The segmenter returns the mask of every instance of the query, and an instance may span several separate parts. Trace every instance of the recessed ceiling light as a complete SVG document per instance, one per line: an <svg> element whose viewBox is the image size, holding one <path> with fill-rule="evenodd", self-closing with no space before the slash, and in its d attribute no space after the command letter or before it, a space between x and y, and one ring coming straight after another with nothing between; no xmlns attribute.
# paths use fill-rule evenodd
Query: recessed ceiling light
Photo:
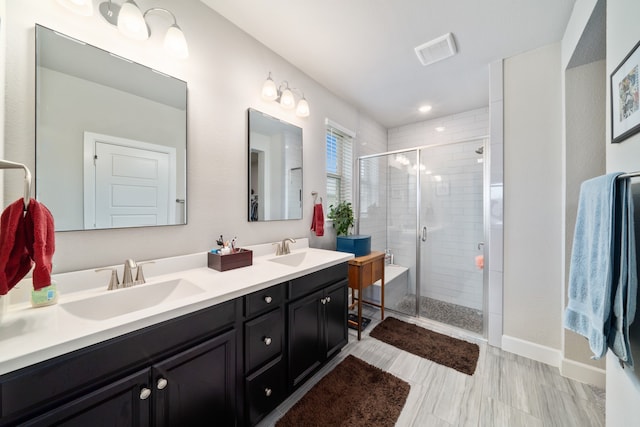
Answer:
<svg viewBox="0 0 640 427"><path fill-rule="evenodd" d="M422 113L426 113L430 111L431 111L432 107L431 105L424 105L419 107L419 111Z"/></svg>
<svg viewBox="0 0 640 427"><path fill-rule="evenodd" d="M439 126L434 129L438 132L443 132L445 129L445 127L441 126Z"/></svg>

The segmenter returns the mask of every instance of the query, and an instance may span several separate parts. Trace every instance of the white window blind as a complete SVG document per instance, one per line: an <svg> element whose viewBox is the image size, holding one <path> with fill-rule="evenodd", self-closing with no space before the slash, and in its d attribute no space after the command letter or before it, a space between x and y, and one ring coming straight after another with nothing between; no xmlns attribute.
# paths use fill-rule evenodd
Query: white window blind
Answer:
<svg viewBox="0 0 640 427"><path fill-rule="evenodd" d="M353 137L348 133L354 133L339 128L327 121L326 136L326 162L327 184L326 195L327 193L327 206L333 205L335 206L342 201L352 202L353 174L352 170L353 166Z"/></svg>

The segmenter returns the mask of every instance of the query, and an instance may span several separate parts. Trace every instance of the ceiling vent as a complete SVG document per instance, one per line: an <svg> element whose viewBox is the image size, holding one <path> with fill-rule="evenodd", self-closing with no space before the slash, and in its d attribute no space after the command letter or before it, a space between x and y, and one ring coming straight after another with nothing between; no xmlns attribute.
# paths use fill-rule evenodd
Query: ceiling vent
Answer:
<svg viewBox="0 0 640 427"><path fill-rule="evenodd" d="M440 61L456 54L456 45L452 33L448 33L421 45L415 48L416 55L422 64L426 66L427 65Z"/></svg>

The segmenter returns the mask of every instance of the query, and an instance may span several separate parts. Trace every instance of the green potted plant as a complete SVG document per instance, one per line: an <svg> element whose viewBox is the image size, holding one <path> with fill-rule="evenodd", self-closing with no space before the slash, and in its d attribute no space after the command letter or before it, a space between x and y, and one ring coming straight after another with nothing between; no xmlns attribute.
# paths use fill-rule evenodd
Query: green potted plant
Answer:
<svg viewBox="0 0 640 427"><path fill-rule="evenodd" d="M336 251L352 253L357 257L370 254L370 236L356 235L350 235L350 230L354 223L354 218L352 206L350 202L342 201L335 206L330 204L329 211L327 215L328 219L332 220L333 226L336 230L337 235L336 242Z"/></svg>
<svg viewBox="0 0 640 427"><path fill-rule="evenodd" d="M329 207L328 218L333 221L333 226L336 230L337 236L345 236L349 235L349 229L353 226L354 222L353 210L350 202L342 201L337 206L331 205Z"/></svg>

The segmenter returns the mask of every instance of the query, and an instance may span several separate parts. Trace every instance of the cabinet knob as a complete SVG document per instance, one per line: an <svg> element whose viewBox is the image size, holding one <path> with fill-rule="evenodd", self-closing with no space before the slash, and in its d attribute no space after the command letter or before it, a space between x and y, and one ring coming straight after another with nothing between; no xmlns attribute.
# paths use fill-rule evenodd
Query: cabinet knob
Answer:
<svg viewBox="0 0 640 427"><path fill-rule="evenodd" d="M264 393L265 391L265 396L270 397L272 393L272 389L268 388L265 388Z"/></svg>
<svg viewBox="0 0 640 427"><path fill-rule="evenodd" d="M267 304L270 304L272 301L272 297L270 296L266 296L265 295L264 300Z"/></svg>
<svg viewBox="0 0 640 427"><path fill-rule="evenodd" d="M268 346L272 343L272 341L271 337L265 337L263 340L264 344Z"/></svg>
<svg viewBox="0 0 640 427"><path fill-rule="evenodd" d="M150 397L151 393L152 393L150 389L145 387L141 389L140 394L140 400L145 400Z"/></svg>
<svg viewBox="0 0 640 427"><path fill-rule="evenodd" d="M164 378L159 378L156 385L157 385L157 389L161 390L165 388L168 384L168 380Z"/></svg>
<svg viewBox="0 0 640 427"><path fill-rule="evenodd" d="M331 302L331 300L330 296L327 296L326 298L326 302L329 303Z"/></svg>

